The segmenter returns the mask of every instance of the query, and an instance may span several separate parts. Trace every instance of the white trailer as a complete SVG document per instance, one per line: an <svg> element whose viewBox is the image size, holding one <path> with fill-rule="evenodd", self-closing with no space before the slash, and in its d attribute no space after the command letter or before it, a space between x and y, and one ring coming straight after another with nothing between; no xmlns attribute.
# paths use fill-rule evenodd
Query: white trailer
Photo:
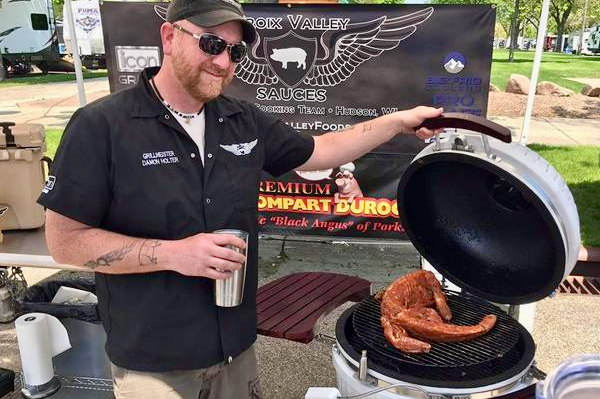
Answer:
<svg viewBox="0 0 600 399"><path fill-rule="evenodd" d="M98 0L83 0L81 1L73 1L71 5L73 16L79 53L82 60L82 64L88 68L106 68L102 25ZM63 35L67 53L72 54L71 34L68 23L63 25Z"/></svg>
<svg viewBox="0 0 600 399"><path fill-rule="evenodd" d="M53 65L60 62L54 14L51 0L29 0L27 1L0 1L0 49L5 67L11 72L22 68L26 69L34 64L43 71L49 71Z"/></svg>
<svg viewBox="0 0 600 399"><path fill-rule="evenodd" d="M589 33L589 36L586 42L588 51L592 53L593 54L600 54L600 25L596 25L598 26L593 27Z"/></svg>
<svg viewBox="0 0 600 399"><path fill-rule="evenodd" d="M581 55L592 55L600 53L600 26L593 27L584 29L583 42L581 50ZM581 31L575 31L568 35L567 40L565 46L568 52L576 53L579 48L579 44L581 37Z"/></svg>
<svg viewBox="0 0 600 399"><path fill-rule="evenodd" d="M565 51L571 53L575 54L579 48L579 44L581 37L581 31L574 31L567 36L567 40L565 44ZM591 29L589 28L584 30L583 37L583 42L581 50L581 54L588 55L593 54L588 50L587 43L589 37Z"/></svg>

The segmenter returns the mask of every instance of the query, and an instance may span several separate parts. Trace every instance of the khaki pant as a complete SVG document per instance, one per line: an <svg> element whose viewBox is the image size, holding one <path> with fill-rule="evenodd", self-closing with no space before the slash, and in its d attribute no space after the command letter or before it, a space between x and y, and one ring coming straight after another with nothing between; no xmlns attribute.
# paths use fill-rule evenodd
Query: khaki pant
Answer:
<svg viewBox="0 0 600 399"><path fill-rule="evenodd" d="M230 364L222 363L203 369L166 372L143 372L128 370L115 365L111 365L114 393L116 399L261 399L254 348L253 346L234 359Z"/></svg>

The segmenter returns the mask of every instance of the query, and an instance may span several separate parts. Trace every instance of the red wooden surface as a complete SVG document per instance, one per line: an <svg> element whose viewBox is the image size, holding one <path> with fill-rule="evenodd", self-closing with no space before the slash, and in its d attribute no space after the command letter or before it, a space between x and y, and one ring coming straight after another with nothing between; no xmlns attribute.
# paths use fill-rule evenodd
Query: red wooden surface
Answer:
<svg viewBox="0 0 600 399"><path fill-rule="evenodd" d="M332 273L307 272L288 275L259 288L257 295L258 329L259 334L273 337L289 339L298 342L307 343L313 340L318 321L340 305L348 301L359 301L370 295L370 282L362 278Z"/></svg>
<svg viewBox="0 0 600 399"><path fill-rule="evenodd" d="M578 256L578 260L574 268L569 275L574 276L593 277L600 278L600 247L581 247Z"/></svg>
<svg viewBox="0 0 600 399"><path fill-rule="evenodd" d="M591 295L600 296L600 247L581 247L578 256L578 261L568 277L562 282L558 288L558 292L562 294L583 295Z"/></svg>

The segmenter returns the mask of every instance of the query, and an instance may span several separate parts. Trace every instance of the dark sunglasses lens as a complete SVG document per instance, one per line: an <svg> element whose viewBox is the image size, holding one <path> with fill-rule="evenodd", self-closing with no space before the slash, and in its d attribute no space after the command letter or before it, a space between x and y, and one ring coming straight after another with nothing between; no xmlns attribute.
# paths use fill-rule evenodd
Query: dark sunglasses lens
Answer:
<svg viewBox="0 0 600 399"><path fill-rule="evenodd" d="M200 37L199 44L201 50L210 55L217 55L223 52L227 47L227 42L223 39L217 36L211 35L209 34L205 34Z"/></svg>
<svg viewBox="0 0 600 399"><path fill-rule="evenodd" d="M242 44L234 44L236 45L232 45L230 49L230 53L231 61L235 63L238 63L242 61L246 54L246 46Z"/></svg>

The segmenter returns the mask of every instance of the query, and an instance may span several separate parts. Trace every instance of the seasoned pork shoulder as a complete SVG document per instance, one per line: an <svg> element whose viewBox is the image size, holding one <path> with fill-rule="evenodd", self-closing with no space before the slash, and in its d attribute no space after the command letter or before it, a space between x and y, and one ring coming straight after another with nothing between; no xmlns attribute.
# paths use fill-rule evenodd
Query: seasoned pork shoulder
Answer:
<svg viewBox="0 0 600 399"><path fill-rule="evenodd" d="M427 342L455 342L472 340L489 332L494 326L496 322L496 315L486 315L478 325L468 326L460 326L447 323L453 317L440 284L433 273L423 270L418 270L394 281L384 292L381 298L381 323L386 339L395 347L403 352L414 353L428 353L432 346Z"/></svg>

